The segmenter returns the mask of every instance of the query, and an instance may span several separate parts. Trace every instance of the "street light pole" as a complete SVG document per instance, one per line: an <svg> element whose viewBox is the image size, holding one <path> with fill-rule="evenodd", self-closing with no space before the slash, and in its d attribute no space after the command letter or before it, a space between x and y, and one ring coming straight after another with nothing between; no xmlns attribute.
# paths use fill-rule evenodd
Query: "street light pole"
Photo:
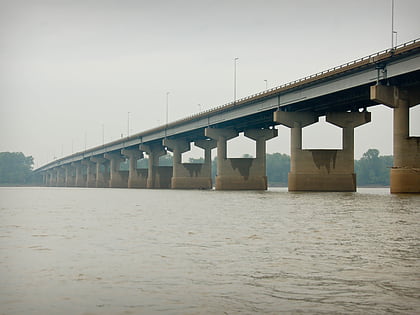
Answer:
<svg viewBox="0 0 420 315"><path fill-rule="evenodd" d="M263 80L265 81L266 89L267 91L268 87L268 80Z"/></svg>
<svg viewBox="0 0 420 315"><path fill-rule="evenodd" d="M129 137L129 128L130 116L130 112L128 112L127 119L127 137Z"/></svg>
<svg viewBox="0 0 420 315"><path fill-rule="evenodd" d="M237 60L240 58L236 57L234 59L234 104L236 104L236 74Z"/></svg>
<svg viewBox="0 0 420 315"><path fill-rule="evenodd" d="M391 17L391 49L395 48L394 47L394 0L392 0Z"/></svg>
<svg viewBox="0 0 420 315"><path fill-rule="evenodd" d="M102 124L102 143L104 146L104 124Z"/></svg>
<svg viewBox="0 0 420 315"><path fill-rule="evenodd" d="M166 92L166 118L165 135L166 138L167 132L169 117L169 93L171 92Z"/></svg>

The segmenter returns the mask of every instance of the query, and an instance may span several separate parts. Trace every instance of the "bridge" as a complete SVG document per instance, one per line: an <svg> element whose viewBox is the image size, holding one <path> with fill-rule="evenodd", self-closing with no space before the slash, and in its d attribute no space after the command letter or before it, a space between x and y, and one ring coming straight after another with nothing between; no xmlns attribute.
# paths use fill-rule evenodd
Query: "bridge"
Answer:
<svg viewBox="0 0 420 315"><path fill-rule="evenodd" d="M393 146L394 164L391 170L391 193L420 192L420 137L409 137L409 108L420 104L420 38L390 49L382 51L336 67L188 117L99 146L55 160L35 170L43 175L44 185L52 186L150 188L197 189L211 189L213 185L211 177L211 150L217 147L217 172L215 190L267 190L267 181L265 165L266 141L277 136L276 124L291 128L291 167L288 179L289 191L356 191L356 176L354 172L354 128L372 121L368 107L383 104L393 109ZM342 150L302 150L302 128L317 122L320 116L326 116L326 121L342 129ZM243 132L246 137L255 140L256 158L227 158L227 141ZM181 154L190 150L191 143L204 150L204 164L182 163ZM173 153L173 167L159 166L159 156L166 155L168 150ZM144 153L148 154L148 169L137 169L137 161L144 158ZM129 160L129 171L121 171L120 163Z"/></svg>

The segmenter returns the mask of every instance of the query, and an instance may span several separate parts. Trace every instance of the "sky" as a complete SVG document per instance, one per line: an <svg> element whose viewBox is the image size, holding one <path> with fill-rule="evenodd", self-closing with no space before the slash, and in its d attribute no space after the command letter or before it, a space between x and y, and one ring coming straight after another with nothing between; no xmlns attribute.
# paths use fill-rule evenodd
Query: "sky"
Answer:
<svg viewBox="0 0 420 315"><path fill-rule="evenodd" d="M138 0L0 0L0 151L22 152L34 157L36 168L57 158L76 152L163 124L166 119L166 97L168 92L169 122L198 112L233 101L234 58L237 58L237 98L243 97L277 86L391 47L392 19L391 0L259 0L148 1ZM355 158L359 158L370 148L377 148L383 156L392 154L392 110L382 105L371 108L373 122L355 129ZM420 37L420 0L394 0L394 28L397 32L397 43L403 43ZM341 148L341 130L326 123L322 118L320 123L303 129L303 148ZM278 126L279 136L267 142L267 153L279 152L290 154L290 129ZM245 153L256 154L251 140L240 138L228 142L229 157L240 156ZM418 106L411 109L411 135L420 135L420 110Z"/></svg>

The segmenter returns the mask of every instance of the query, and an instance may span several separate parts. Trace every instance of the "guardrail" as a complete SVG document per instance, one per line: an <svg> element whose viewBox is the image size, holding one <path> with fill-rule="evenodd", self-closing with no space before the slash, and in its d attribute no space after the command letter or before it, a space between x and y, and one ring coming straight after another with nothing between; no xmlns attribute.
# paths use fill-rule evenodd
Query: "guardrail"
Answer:
<svg viewBox="0 0 420 315"><path fill-rule="evenodd" d="M409 45L411 50L413 45L420 47L420 38L418 38L391 48L380 51L375 53L346 63L305 77L271 88L258 93L253 94L237 100L237 101L224 104L208 110L197 113L173 122L170 124L175 124L181 122L197 117L203 116L203 114L213 113L221 109L227 108L231 106L238 106L250 100L264 95L267 96L277 93L295 86L314 81L324 77L327 77L350 70L362 65L372 63L376 63L382 59L386 58L392 55L396 55L404 52Z"/></svg>
<svg viewBox="0 0 420 315"><path fill-rule="evenodd" d="M122 139L115 140L105 145L101 145L90 149L72 154L72 155L55 160L37 169L42 170L51 165L61 165L63 161L75 158L81 156L88 156L94 152L115 145L123 144L131 140L140 139L144 136L167 129L188 121L207 117L218 112L222 112L228 109L246 104L251 101L274 95L287 90L325 78L328 78L366 65L379 63L382 60L405 52L416 48L420 48L420 38L401 44L395 47L384 50L378 52L349 62L324 71L313 74L263 91L240 99L234 102L230 102L183 118L164 125L159 126L133 135Z"/></svg>

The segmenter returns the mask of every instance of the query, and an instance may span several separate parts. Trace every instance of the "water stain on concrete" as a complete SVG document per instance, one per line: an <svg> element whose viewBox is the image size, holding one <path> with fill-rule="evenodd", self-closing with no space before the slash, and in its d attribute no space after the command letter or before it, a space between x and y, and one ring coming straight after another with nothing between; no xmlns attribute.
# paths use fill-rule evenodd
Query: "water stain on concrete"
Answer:
<svg viewBox="0 0 420 315"><path fill-rule="evenodd" d="M327 170L328 174L330 173L331 169L334 169L336 165L337 151L338 150L311 150L313 160L315 164L318 169L321 169L321 167L325 167Z"/></svg>
<svg viewBox="0 0 420 315"><path fill-rule="evenodd" d="M232 158L230 159L231 165L233 169L234 170L238 169L240 174L244 177L245 180L248 180L250 171L250 169L254 160L253 158Z"/></svg>

